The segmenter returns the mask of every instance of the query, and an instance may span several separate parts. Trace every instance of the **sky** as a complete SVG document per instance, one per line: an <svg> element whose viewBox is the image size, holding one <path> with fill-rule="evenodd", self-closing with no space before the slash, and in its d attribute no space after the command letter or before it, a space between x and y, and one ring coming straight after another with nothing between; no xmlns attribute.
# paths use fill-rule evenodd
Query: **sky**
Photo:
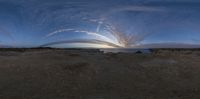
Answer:
<svg viewBox="0 0 200 99"><path fill-rule="evenodd" d="M191 45L200 45L200 5L200 0L0 0L0 47L60 47L65 48L72 47L96 47L105 48L109 47L113 48L122 47L129 47L133 48L135 47L159 44L159 47L164 47L164 45L171 47L182 45L184 44L184 47L191 47Z"/></svg>

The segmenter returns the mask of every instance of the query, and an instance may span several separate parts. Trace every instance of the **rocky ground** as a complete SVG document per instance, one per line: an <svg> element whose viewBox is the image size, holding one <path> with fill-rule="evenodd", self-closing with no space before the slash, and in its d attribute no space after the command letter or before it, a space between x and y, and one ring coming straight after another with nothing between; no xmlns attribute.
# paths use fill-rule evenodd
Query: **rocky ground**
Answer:
<svg viewBox="0 0 200 99"><path fill-rule="evenodd" d="M192 50L157 50L150 54L119 53L104 53L96 51L70 50L36 49L32 50L0 50L0 99L200 99L200 50L190 51Z"/></svg>

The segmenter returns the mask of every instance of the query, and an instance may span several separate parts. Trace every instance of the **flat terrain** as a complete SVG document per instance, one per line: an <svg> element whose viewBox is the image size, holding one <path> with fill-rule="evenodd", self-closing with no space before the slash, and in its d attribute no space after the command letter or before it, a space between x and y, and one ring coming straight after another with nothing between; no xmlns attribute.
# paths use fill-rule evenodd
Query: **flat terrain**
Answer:
<svg viewBox="0 0 200 99"><path fill-rule="evenodd" d="M177 50L173 51L169 50L158 50L150 54L119 53L118 54L110 53L105 54L97 51L71 50L36 49L32 50L0 50L0 99L200 99L200 50L191 51L189 50Z"/></svg>

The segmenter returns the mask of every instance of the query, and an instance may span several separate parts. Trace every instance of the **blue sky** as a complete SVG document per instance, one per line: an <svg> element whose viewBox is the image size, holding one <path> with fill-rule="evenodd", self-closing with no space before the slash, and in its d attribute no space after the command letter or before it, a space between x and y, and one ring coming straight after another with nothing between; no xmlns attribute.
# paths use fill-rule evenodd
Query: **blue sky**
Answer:
<svg viewBox="0 0 200 99"><path fill-rule="evenodd" d="M105 29L106 25L112 26L118 29L126 35L133 35L135 40L130 41L129 43L134 45L141 45L159 43L171 43L196 44L200 44L200 12L200 0L0 0L0 46L25 47L36 47L48 43L72 40L81 40L79 41L87 40L100 39L105 42L105 37L110 39L117 44L116 38L112 37L112 35ZM96 45L92 45L88 42L89 43L74 42L74 43L67 44L63 43L56 46L63 47L85 47L98 46ZM51 33L55 33L56 34L46 37ZM66 30L68 29L74 29L67 32ZM92 34L90 33L96 33L101 35ZM65 31L59 31L64 29ZM84 33L83 31L88 31ZM136 39L141 38L143 39Z"/></svg>

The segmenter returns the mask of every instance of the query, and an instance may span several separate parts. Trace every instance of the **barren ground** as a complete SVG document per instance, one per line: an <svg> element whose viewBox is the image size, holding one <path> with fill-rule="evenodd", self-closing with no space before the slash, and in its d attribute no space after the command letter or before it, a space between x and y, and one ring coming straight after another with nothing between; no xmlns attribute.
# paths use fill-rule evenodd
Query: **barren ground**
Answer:
<svg viewBox="0 0 200 99"><path fill-rule="evenodd" d="M108 53L106 54L94 52L87 52L75 50L44 50L14 51L0 51L0 99L200 99L200 51L165 51L149 54L128 54L122 53L116 54Z"/></svg>

